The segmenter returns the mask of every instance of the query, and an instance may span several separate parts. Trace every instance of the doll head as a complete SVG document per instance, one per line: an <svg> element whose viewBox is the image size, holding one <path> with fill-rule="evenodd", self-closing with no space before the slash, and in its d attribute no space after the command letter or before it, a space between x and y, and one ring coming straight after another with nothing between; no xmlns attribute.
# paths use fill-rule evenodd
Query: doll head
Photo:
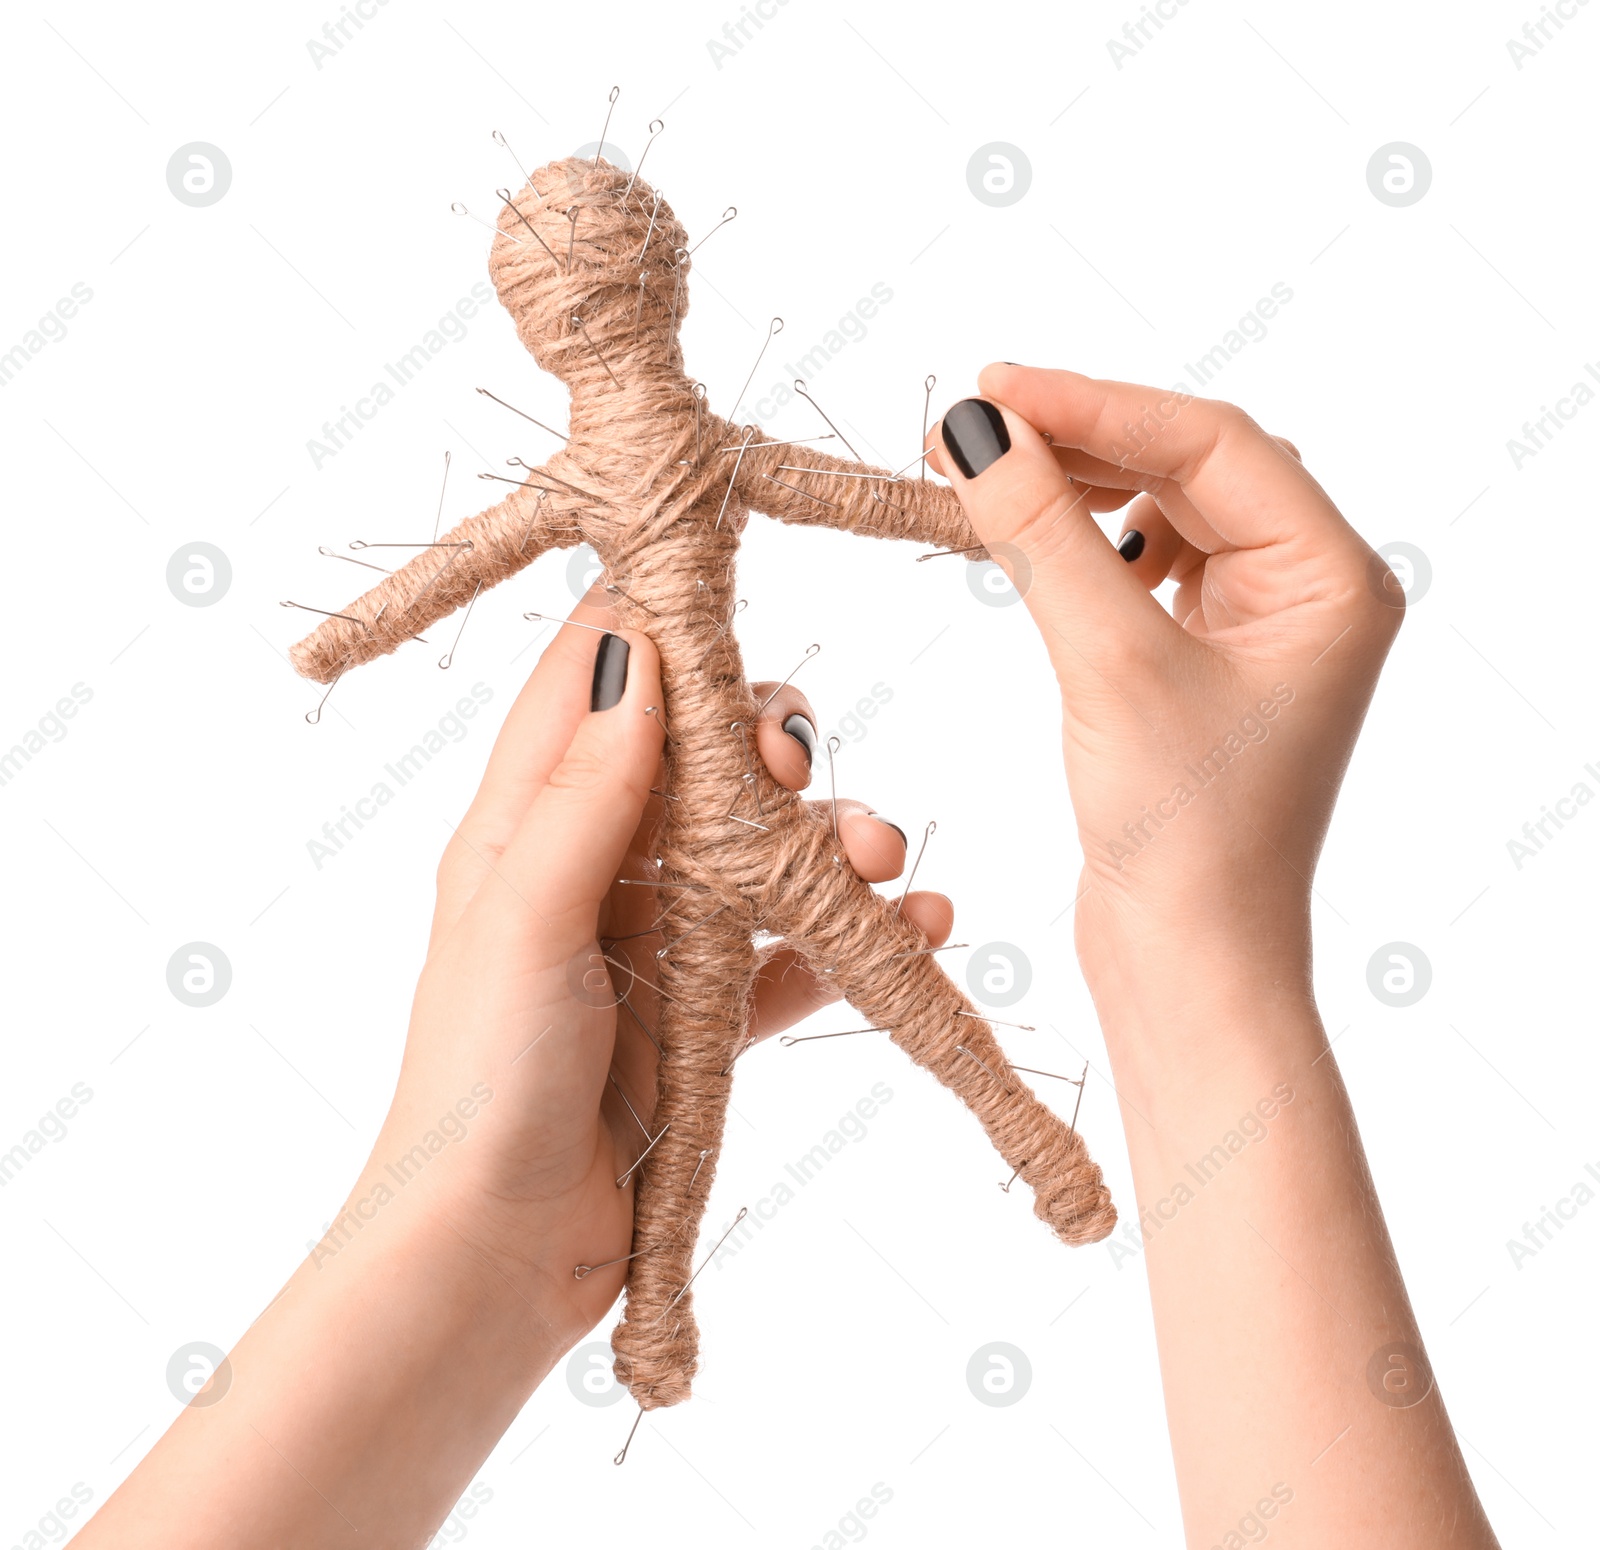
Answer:
<svg viewBox="0 0 1600 1550"><path fill-rule="evenodd" d="M613 388L646 375L682 375L676 325L687 309L687 236L669 205L649 186L603 160L566 158L539 169L513 200L515 212L502 206L488 266L500 300L515 322L520 339L541 367L576 389L588 383Z"/></svg>

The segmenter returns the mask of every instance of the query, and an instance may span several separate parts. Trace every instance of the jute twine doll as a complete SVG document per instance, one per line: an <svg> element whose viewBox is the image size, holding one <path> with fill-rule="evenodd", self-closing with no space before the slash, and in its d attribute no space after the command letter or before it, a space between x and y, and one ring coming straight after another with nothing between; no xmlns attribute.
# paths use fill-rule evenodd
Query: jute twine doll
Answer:
<svg viewBox="0 0 1600 1550"><path fill-rule="evenodd" d="M622 625L648 634L659 651L664 692L665 800L657 850L668 910L660 924L656 1140L637 1172L634 1239L624 1316L612 1337L617 1373L644 1411L687 1399L699 1349L689 1284L698 1229L713 1184L735 1065L746 1044L753 982L766 953L752 937L780 937L860 1013L964 1102L1034 1197L1034 1212L1068 1245L1103 1239L1117 1219L1101 1174L1078 1133L1041 1102L1007 1061L989 1025L940 968L917 929L850 869L828 815L777 784L746 750L759 711L734 634L736 552L751 508L781 519L983 554L952 492L923 479L902 479L719 419L684 372L677 326L687 307L687 238L669 205L644 183L603 161L569 158L544 166L502 211L488 267L525 347L571 390L569 441L500 503L464 522L364 596L293 648L296 670L323 684L399 645L552 549L590 543L602 563Z"/></svg>

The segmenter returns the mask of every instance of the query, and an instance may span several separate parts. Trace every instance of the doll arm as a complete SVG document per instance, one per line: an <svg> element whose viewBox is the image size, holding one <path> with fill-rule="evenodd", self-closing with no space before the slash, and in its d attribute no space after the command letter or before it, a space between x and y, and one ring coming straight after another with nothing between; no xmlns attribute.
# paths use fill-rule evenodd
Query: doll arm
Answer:
<svg viewBox="0 0 1600 1550"><path fill-rule="evenodd" d="M734 492L746 506L788 523L825 526L881 537L913 540L942 549L974 549L973 560L985 557L953 490L925 479L893 480L887 471L819 452L810 447L779 444L755 432L741 457ZM727 444L742 444L748 427L726 430Z"/></svg>
<svg viewBox="0 0 1600 1550"><path fill-rule="evenodd" d="M577 495L534 487L541 471L534 470L529 484L512 491L504 501L459 524L345 609L350 618L330 617L289 652L296 671L318 682L330 683L350 668L387 653L469 601L480 586L490 587L521 570L548 549L574 546L583 538L576 520L585 507Z"/></svg>

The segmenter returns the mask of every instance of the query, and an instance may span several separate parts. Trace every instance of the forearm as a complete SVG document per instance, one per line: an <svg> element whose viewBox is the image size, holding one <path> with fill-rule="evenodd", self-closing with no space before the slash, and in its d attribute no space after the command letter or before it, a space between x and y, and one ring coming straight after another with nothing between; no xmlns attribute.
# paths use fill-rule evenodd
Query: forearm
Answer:
<svg viewBox="0 0 1600 1550"><path fill-rule="evenodd" d="M334 1228L230 1353L228 1385L220 1400L200 1394L81 1534L83 1545L207 1547L235 1550L367 1544L420 1547L430 1538L564 1346L522 1287L453 1225L451 1207L423 1174L374 1207L382 1170L375 1167L358 1184Z"/></svg>
<svg viewBox="0 0 1600 1550"><path fill-rule="evenodd" d="M1123 1242L1142 1251L1147 1267L1187 1541L1192 1548L1223 1544L1230 1532L1249 1542L1264 1528L1279 1546L1487 1547L1494 1544L1422 1354L1422 1344L1364 1155L1351 1106L1315 1008L1291 976L1252 975L1243 954L1221 967L1164 962L1099 998L1129 1142L1140 1216Z"/></svg>

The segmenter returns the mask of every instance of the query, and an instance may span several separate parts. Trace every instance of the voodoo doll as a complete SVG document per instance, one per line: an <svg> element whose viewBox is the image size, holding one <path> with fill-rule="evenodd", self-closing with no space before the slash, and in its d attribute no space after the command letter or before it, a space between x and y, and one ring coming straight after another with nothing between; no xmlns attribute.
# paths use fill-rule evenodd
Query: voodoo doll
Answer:
<svg viewBox="0 0 1600 1550"><path fill-rule="evenodd" d="M780 441L717 417L684 371L678 329L687 307L688 239L668 203L642 181L599 158L558 160L540 169L502 210L488 262L498 295L535 360L571 389L567 444L494 506L463 522L293 648L296 670L322 684L399 645L550 550L588 543L599 557L621 624L650 636L660 654L666 795L656 847L664 899L675 901L659 922L656 1139L639 1168L625 1313L612 1338L617 1373L644 1411L684 1400L697 1366L698 1334L687 1289L698 1228L713 1184L735 1065L746 1044L754 980L776 937L973 1112L1006 1162L1034 1192L1034 1212L1070 1245L1103 1239L1117 1220L1106 1186L1080 1135L1037 1097L1007 1061L990 1026L940 968L916 926L850 869L830 815L779 785L747 751L759 711L734 634L736 553L749 513L984 555L951 490Z"/></svg>

